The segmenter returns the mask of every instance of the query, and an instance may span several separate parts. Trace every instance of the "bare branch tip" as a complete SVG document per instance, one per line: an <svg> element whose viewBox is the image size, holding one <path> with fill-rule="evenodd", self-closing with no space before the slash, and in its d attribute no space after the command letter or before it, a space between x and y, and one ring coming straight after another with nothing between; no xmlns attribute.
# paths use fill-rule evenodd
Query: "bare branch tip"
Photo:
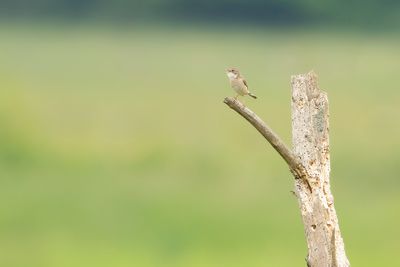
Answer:
<svg viewBox="0 0 400 267"><path fill-rule="evenodd" d="M243 104L238 100L232 97L225 97L224 101L223 102L228 105L228 106L232 108L234 107L238 108L242 108L243 106Z"/></svg>

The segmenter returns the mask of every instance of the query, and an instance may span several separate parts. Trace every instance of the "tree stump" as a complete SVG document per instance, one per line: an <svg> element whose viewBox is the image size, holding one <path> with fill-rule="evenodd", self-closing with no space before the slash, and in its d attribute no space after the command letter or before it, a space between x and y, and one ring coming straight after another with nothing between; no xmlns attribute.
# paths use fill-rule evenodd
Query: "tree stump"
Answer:
<svg viewBox="0 0 400 267"><path fill-rule="evenodd" d="M300 161L306 170L308 182L312 190L307 187L298 179L295 180L295 187L305 231L308 248L308 254L307 261L309 266L340 267L350 266L346 256L335 209L333 196L330 189L330 162L329 139L329 111L327 94L318 88L317 77L313 71L307 74L292 76L291 82L292 88L292 131L293 153Z"/></svg>
<svg viewBox="0 0 400 267"><path fill-rule="evenodd" d="M237 112L254 126L283 158L286 162L295 179L295 193L297 197L304 226L308 249L307 266L312 267L346 267L350 265L345 253L344 244L339 227L338 220L334 206L334 200L330 188L329 116L328 101L327 94L318 88L317 77L313 71L307 74L292 76L291 82L292 88L292 134L293 150L289 149L264 121L248 108L236 99L229 97L225 98L224 103Z"/></svg>

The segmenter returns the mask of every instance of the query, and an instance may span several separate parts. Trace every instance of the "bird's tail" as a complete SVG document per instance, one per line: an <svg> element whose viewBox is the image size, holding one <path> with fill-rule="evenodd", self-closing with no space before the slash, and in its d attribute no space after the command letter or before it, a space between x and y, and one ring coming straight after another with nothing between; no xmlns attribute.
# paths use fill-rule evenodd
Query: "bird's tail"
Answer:
<svg viewBox="0 0 400 267"><path fill-rule="evenodd" d="M251 93L248 94L248 95L255 99L257 99L257 96Z"/></svg>

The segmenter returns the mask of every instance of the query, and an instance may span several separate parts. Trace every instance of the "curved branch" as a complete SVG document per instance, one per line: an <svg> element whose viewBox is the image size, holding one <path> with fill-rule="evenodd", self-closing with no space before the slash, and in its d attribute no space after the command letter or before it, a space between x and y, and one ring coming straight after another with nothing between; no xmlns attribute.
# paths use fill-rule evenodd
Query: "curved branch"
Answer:
<svg viewBox="0 0 400 267"><path fill-rule="evenodd" d="M300 162L294 155L292 152L272 129L259 117L251 110L239 101L231 97L227 97L224 99L224 103L234 110L253 125L265 138L272 146L281 156L286 162L291 170L295 172L294 175L298 178L304 177L305 173L305 169Z"/></svg>

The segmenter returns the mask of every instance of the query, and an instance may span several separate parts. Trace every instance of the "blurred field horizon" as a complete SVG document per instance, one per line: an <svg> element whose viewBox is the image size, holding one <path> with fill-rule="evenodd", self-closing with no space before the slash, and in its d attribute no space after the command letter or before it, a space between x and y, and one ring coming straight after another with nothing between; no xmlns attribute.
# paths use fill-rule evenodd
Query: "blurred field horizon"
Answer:
<svg viewBox="0 0 400 267"><path fill-rule="evenodd" d="M307 250L297 202L290 192L293 188L293 180L287 166L257 132L222 103L223 97L232 96L224 70L234 65L241 70L258 99L242 99L246 104L257 113L290 145L291 136L290 105L290 76L314 70L318 74L320 88L328 93L330 105L331 183L347 254L352 266L397 266L400 232L397 225L400 218L399 174L400 94L397 78L400 62L400 38L395 30L358 31L342 27L300 27L263 24L228 27L229 23L193 24L188 20L144 25L129 22L124 26L109 23L2 19L0 23L0 174L0 266L142 266L197 266L304 266Z"/></svg>

